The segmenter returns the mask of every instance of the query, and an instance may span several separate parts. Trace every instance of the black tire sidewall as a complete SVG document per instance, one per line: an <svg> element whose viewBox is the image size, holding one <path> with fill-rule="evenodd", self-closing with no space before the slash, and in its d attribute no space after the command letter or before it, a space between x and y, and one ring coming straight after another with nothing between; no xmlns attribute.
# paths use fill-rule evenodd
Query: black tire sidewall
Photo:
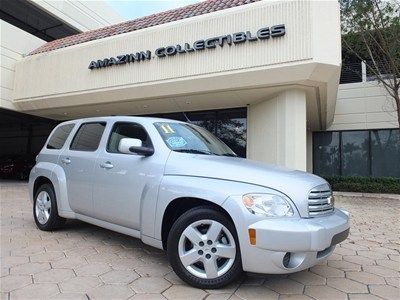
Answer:
<svg viewBox="0 0 400 300"><path fill-rule="evenodd" d="M238 239L236 229L230 218L220 211L211 207L198 207L190 210L181 215L175 222L172 227L168 236L167 251L169 261L173 269L178 276L187 283L198 288L209 289L221 288L221 287L225 286L239 278L243 272L242 267L240 248ZM183 231L192 223L201 220L205 220L207 219L217 221L225 226L230 232L234 238L236 246L236 255L234 263L227 273L219 277L212 279L205 279L199 278L191 274L182 264L179 257L178 248L179 240Z"/></svg>
<svg viewBox="0 0 400 300"><path fill-rule="evenodd" d="M42 184L44 185L40 186L35 195L33 206L33 213L35 222L37 226L40 230L49 231L57 228L59 224L61 219L58 215L58 210L57 206L56 197L53 187L49 184ZM49 218L45 224L41 224L38 220L36 214L36 204L37 198L40 192L41 192L43 191L47 192L50 198L51 204L50 214Z"/></svg>

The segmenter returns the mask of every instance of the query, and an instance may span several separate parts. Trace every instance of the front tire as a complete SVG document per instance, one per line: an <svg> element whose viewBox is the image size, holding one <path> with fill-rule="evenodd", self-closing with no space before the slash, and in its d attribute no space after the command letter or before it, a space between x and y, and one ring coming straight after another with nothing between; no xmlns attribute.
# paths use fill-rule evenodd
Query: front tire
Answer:
<svg viewBox="0 0 400 300"><path fill-rule="evenodd" d="M60 228L64 224L66 220L58 215L57 203L55 193L52 185L48 184L44 184L40 186L35 195L34 201L33 210L34 219L36 224L39 229L45 231L49 231L54 230Z"/></svg>
<svg viewBox="0 0 400 300"><path fill-rule="evenodd" d="M240 249L238 240L236 230L231 220L223 213L211 207L205 206L194 208L184 213L176 220L171 229L168 237L167 248L168 259L173 269L178 276L187 283L195 287L205 289L213 289L225 286L239 278L242 273L242 267Z"/></svg>

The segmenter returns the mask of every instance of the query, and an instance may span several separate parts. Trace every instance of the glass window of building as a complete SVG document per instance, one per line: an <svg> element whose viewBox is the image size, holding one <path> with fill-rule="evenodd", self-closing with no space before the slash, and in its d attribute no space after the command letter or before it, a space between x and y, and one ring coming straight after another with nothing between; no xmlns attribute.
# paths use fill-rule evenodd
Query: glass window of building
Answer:
<svg viewBox="0 0 400 300"><path fill-rule="evenodd" d="M217 116L216 111L201 111L199 112L190 112L186 114L190 121L194 124L204 128L214 134L216 134L216 120Z"/></svg>
<svg viewBox="0 0 400 300"><path fill-rule="evenodd" d="M371 162L372 176L377 177L387 176L394 177L400 177L400 130L390 129L388 130L375 130L371 131Z"/></svg>
<svg viewBox="0 0 400 300"><path fill-rule="evenodd" d="M380 130L371 130L320 132L315 132L313 138L313 165L314 173L321 176L358 176L381 177L395 177L400 178L400 129L382 129Z"/></svg>
<svg viewBox="0 0 400 300"><path fill-rule="evenodd" d="M314 150L314 158L313 156L314 164L314 172L322 176L336 176L340 175L340 145L339 132L319 132L314 135L314 140L313 144Z"/></svg>
<svg viewBox="0 0 400 300"><path fill-rule="evenodd" d="M342 165L342 176L369 176L369 131L347 131L342 133L342 143L341 147Z"/></svg>
<svg viewBox="0 0 400 300"><path fill-rule="evenodd" d="M232 149L238 156L242 157L246 157L247 123L247 119L246 110L231 110L229 111L221 111L217 113L218 118L216 124L216 135Z"/></svg>

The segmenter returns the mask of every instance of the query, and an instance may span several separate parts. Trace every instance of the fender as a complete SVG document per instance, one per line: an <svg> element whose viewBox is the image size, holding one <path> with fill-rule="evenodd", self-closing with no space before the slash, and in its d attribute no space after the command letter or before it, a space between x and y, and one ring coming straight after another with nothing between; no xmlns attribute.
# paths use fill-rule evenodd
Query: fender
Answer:
<svg viewBox="0 0 400 300"><path fill-rule="evenodd" d="M35 165L30 174L29 183L30 196L32 203L34 197L33 190L34 184L37 178L42 176L48 178L52 182L56 196L58 212L61 217L69 218L73 219L76 218L75 213L71 209L69 205L66 178L64 170L58 165L53 163L47 162L40 162Z"/></svg>
<svg viewBox="0 0 400 300"><path fill-rule="evenodd" d="M197 198L206 200L216 204L222 207L223 204L227 198L233 195L241 195L252 192L256 193L260 193L268 191L268 189L263 187L239 182L204 177L168 175L164 176L160 186L157 204L155 211L153 237L158 240L161 240L162 224L164 213L169 204L174 200L178 198ZM150 228L147 228L148 233ZM226 211L230 214L232 212Z"/></svg>
<svg viewBox="0 0 400 300"><path fill-rule="evenodd" d="M47 178L48 179L52 182L51 178L52 176L52 169L54 168L55 164L47 162L38 162L31 170L29 177L28 190L29 188L29 196L32 203L34 202L34 196L35 198L34 191L34 185L37 178L42 176ZM58 196L56 193L57 198L58 200Z"/></svg>

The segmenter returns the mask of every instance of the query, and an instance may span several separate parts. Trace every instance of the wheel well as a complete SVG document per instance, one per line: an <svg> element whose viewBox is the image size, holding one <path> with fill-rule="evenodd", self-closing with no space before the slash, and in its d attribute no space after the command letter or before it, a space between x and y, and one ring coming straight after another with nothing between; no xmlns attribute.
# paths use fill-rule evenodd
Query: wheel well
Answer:
<svg viewBox="0 0 400 300"><path fill-rule="evenodd" d="M166 251L167 245L167 241L170 230L175 222L182 214L191 209L196 207L203 206L209 206L223 213L233 222L233 221L229 214L220 206L210 201L198 198L184 197L182 198L178 198L172 201L167 207L164 213L162 224L162 239L163 247Z"/></svg>
<svg viewBox="0 0 400 300"><path fill-rule="evenodd" d="M33 190L33 195L35 198L35 195L38 189L44 184L50 184L52 187L53 185L51 181L51 180L46 177L42 176L40 176L35 180Z"/></svg>

